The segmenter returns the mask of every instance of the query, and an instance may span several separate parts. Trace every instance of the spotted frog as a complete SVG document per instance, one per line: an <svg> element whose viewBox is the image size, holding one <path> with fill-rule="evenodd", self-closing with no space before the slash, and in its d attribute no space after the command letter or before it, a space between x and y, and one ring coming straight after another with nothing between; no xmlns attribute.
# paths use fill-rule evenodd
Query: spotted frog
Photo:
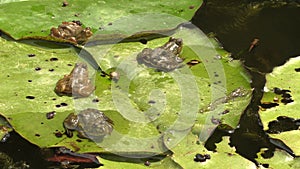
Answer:
<svg viewBox="0 0 300 169"><path fill-rule="evenodd" d="M88 38L92 36L93 34L90 28L88 27L84 28L82 27L82 23L79 21L73 21L71 22L62 22L62 24L57 27L59 28L51 28L50 33L51 36L54 37L67 40L72 42L80 44L85 42L89 39Z"/></svg>
<svg viewBox="0 0 300 169"><path fill-rule="evenodd" d="M183 59L179 57L180 54L182 50L183 42L181 38L175 39L177 38L171 37L170 37L169 41L162 46L154 49L146 48L141 51L137 56L137 62L140 64L144 64L149 67L155 68L160 71L163 71L168 72L176 69L183 66L181 63L183 62Z"/></svg>
<svg viewBox="0 0 300 169"><path fill-rule="evenodd" d="M63 95L79 97L88 97L95 89L95 87L92 83L89 77L88 68L88 67L86 63L77 63L73 69L70 74L66 75L56 83L55 91L59 96Z"/></svg>
<svg viewBox="0 0 300 169"><path fill-rule="evenodd" d="M82 138L86 138L90 139L94 141L98 141L102 140L104 136L109 135L113 130L113 121L106 116L105 114L100 111L96 109L89 108L84 110L83 110L76 115L73 113L69 114L64 121L63 124L66 131L67 136L72 137L73 135L72 131L74 131L74 130L78 132L78 136Z"/></svg>

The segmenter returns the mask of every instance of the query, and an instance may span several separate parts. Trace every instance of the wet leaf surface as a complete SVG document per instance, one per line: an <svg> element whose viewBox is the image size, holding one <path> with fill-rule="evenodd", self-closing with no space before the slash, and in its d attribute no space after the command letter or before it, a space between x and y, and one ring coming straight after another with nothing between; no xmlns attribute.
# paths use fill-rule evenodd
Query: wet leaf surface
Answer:
<svg viewBox="0 0 300 169"><path fill-rule="evenodd" d="M291 97L294 101L290 103L285 103L279 102L279 105L265 110L261 110L260 113L261 118L264 125L264 129L272 133L270 136L281 140L294 151L297 156L299 153L299 135L298 124L297 119L299 119L299 112L298 114L299 106L298 102L299 100L299 86L297 83L300 77L294 69L300 64L299 57L295 57L290 59L289 61L282 66L275 68L272 73L267 75L267 82L265 88L269 90L269 92L265 92L263 99L272 102L274 97L278 97L279 93L279 98L286 92L290 93ZM273 158L270 161L270 166L278 167L282 165L292 168L298 165L298 160L296 157L294 160L286 154L278 151L274 158L289 158L290 160L278 162L273 163ZM271 90L275 88L276 94L274 94L273 90ZM275 129L274 122L278 123L277 124ZM289 89L284 91L281 89Z"/></svg>
<svg viewBox="0 0 300 169"><path fill-rule="evenodd" d="M64 146L80 152L102 152L103 150L96 144L86 139L80 139L76 135L71 138L65 136L57 137L55 133L64 131L62 124L64 118L76 108L81 103L80 99L74 99L64 96L60 97L55 94L54 89L56 83L64 74L68 74L73 67L67 64L75 65L78 57L72 48L52 49L40 48L25 44L8 41L1 39L3 46L7 46L2 51L2 59L11 67L3 69L3 74L2 74L6 88L5 93L2 94L2 99L3 104L1 112L5 115L16 131L31 142L41 147ZM157 85L163 90L165 90L168 103L166 110L158 119L142 127L139 123L127 121L117 110L112 101L112 87L122 86L127 83L119 81L115 83L104 77L97 75L95 83L97 88L95 94L87 98L88 104L95 105L114 121L114 125L115 130L122 134L140 138L154 136L164 131L178 118L175 112L180 110L176 105L180 103L178 86L174 82L171 75L179 72L185 70L184 68L169 73L157 72L151 68L147 68L142 65L136 65L142 69L142 73L133 79L133 86L128 89L132 96L131 98L140 109L147 110L149 107L149 100L155 100L155 104L159 104L159 100L154 99L147 99L148 93ZM227 98L231 91L237 88L242 87L249 91L249 81L239 74L243 71L238 62L228 62L228 59L225 57L220 60L224 67L226 74L228 73L227 80L231 80L228 86L228 92L222 94ZM210 93L204 94L202 92L210 91L209 84L211 83L208 77L205 67L201 63L191 68L192 72L196 79L203 102L197 103L205 107L210 103L211 98ZM108 64L104 61L115 59L114 54L117 53L125 60L127 55L131 56L133 49L140 52L145 46L135 43L123 43L115 45L110 51L113 55L109 53L103 59L103 64L99 64L108 70L116 64ZM249 103L243 97L239 97L234 100L229 100L223 103L230 105L230 112L224 115L223 122L233 126L237 124L240 114L244 110L239 108L245 106ZM202 124L210 113L204 112L197 117L198 121L198 132L201 131ZM199 56L186 46L182 55L192 59ZM166 42L168 38L163 38L152 41L148 43L149 47L154 46L158 46ZM55 111L53 118L47 118L47 113L52 113ZM150 151L161 153L162 149L155 149ZM186 90L193 93L193 88ZM55 71L49 71L49 69L54 67ZM212 48L207 48L208 51L214 49L213 45ZM37 71L35 67L40 67L41 69ZM244 100L241 106L239 100ZM179 32L176 36L183 36ZM10 62L5 60L11 57ZM201 50L201 55L206 50ZM238 108L234 111L235 104ZM237 117L234 121L232 116ZM98 102L93 101L98 98ZM212 53L213 56L218 53ZM152 83L156 80L156 84ZM231 113L231 117L227 115Z"/></svg>
<svg viewBox="0 0 300 169"><path fill-rule="evenodd" d="M105 34L109 34L117 29L122 30L115 26L114 21L119 19L124 16L132 15L146 11L149 13L165 13L183 18L189 20L200 5L202 1L200 0L191 0L188 2L183 1L174 4L173 1L114 1L88 1L68 0L68 6L62 8L62 1L57 1L51 0L40 2L42 1L23 1L1 4L0 9L1 16L6 16L0 20L0 29L9 34L15 39L26 38L36 38L49 36L51 27L56 27L61 24L61 22L67 21L80 20L84 26L91 27L93 32L97 31L101 31ZM167 23L158 22L156 29L175 28L179 22L175 23L165 18ZM195 8L189 10L189 6L194 6ZM140 28L142 30L148 30L150 29Z"/></svg>
<svg viewBox="0 0 300 169"><path fill-rule="evenodd" d="M0 61L6 64L1 69L2 73L0 85L4 87L0 92L0 112L12 125L16 132L32 143L44 148L62 146L69 148L78 153L93 152L101 154L100 162L104 164L104 168L150 168L182 168L186 166L203 165L192 160L196 154L204 152L212 156L204 165L216 167L221 164L215 163L214 158L231 157L233 150L228 146L216 154L205 150L204 146L196 143L199 136L204 141L208 138L218 123L227 124L233 128L237 126L241 114L249 103L251 95L250 80L241 63L230 59L228 52L222 50L218 43L193 29L183 27L174 28L192 16L202 2L196 1L175 3L167 1L160 2L148 1L138 3L135 1L116 3L112 1L90 2L69 0L67 6L62 7L62 2L52 1L41 2L37 1L31 1L4 3L0 5L1 11L7 16L0 21L0 29L16 39L47 39L50 32L50 27L56 27L63 21L80 20L84 25L92 28L96 33L85 50L91 54L94 60L86 60L93 67L89 67L91 77L96 87L95 91L90 97L74 99L66 96L58 96L54 91L56 82L71 71L76 62L85 62L79 59L83 54L73 47L42 41L22 41L23 43L1 38ZM63 121L70 113L79 111L88 107L96 108L100 110L114 122L114 131L100 142L96 140L79 138L76 131L71 139L64 134ZM150 31L151 36L155 34L171 35L177 38L182 38L184 44L183 51L180 56L184 59L184 66L170 72L161 72L136 63L136 55L147 47L152 49L161 46L167 42L169 38L147 39L139 38L150 33L140 31ZM119 16L134 15L146 9L150 12L163 12L184 18L180 19L164 15L152 15L148 24L130 17L120 19ZM115 81L102 76L92 68L97 68L98 63L106 73L117 72L120 77ZM127 157L145 157L145 161L130 160L112 155L111 152ZM138 33L126 43L110 44L117 42L122 38ZM235 154L233 158L244 164L255 165ZM124 26L137 22L137 26L129 30ZM191 67L187 66L192 59L200 62ZM190 145L195 152L192 156L187 152ZM158 154L163 157L151 159L146 157ZM120 9L124 5L132 8ZM169 150L173 151L172 155L167 155ZM190 137L194 141L190 144Z"/></svg>

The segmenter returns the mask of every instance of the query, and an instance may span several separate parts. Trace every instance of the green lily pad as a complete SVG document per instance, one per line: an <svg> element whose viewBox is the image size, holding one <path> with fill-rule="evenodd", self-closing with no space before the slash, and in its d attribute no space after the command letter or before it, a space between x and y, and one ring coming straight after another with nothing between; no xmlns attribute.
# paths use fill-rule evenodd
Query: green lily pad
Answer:
<svg viewBox="0 0 300 169"><path fill-rule="evenodd" d="M275 150L274 155L272 158L266 159L262 158L260 154L258 157L259 157L258 160L261 164L267 164L270 166L267 168L279 168L292 169L296 169L300 167L300 159L298 158L294 158L286 154L286 152L282 151L276 151Z"/></svg>
<svg viewBox="0 0 300 169"><path fill-rule="evenodd" d="M235 153L235 149L230 147L228 143L229 143L229 138L224 136L223 140L217 146L216 152L207 151L202 144L199 144L197 135L190 134L182 140L177 146L171 149L174 154L170 157L183 168L237 168L241 168L242 165L244 169L245 168L255 168L255 164L247 160ZM208 159L204 162L195 162L194 159L197 153L202 155L207 154L211 157Z"/></svg>
<svg viewBox="0 0 300 169"><path fill-rule="evenodd" d="M265 87L265 88L270 91L265 93L263 98L263 102L278 103L278 106L270 108L265 110L261 110L260 113L261 118L264 125L264 129L268 130L268 125L270 121L276 120L277 117L281 116L285 116L296 119L300 119L299 110L300 106L299 105L300 95L300 91L298 82L300 81L300 73L296 71L300 64L300 57L290 58L290 60L282 66L275 68L272 73L268 74L266 77L267 81ZM299 155L300 153L299 145L297 140L299 139L299 130L295 130L293 131L289 131L278 134L271 134L272 137L280 139L286 144L294 151L296 155ZM285 103L281 102L282 96L274 94L272 91L275 87L281 89L290 90L291 99L294 101L290 103ZM274 102L274 97L278 98Z"/></svg>
<svg viewBox="0 0 300 169"><path fill-rule="evenodd" d="M136 61L136 55L145 47L154 48L160 46L168 41L168 38L162 38L151 40L145 45L137 42L95 46L84 48L93 55L103 70L109 73L113 71L117 72L120 76L119 80L107 86L107 79L97 76L94 84L104 84L105 87L100 87L96 89L96 94L103 102L100 101L97 108L101 110L106 110L118 112L129 122L128 130L121 126L124 125L115 121L113 115L108 115L120 129L127 130L127 134L116 129L112 135L107 137L107 141L98 144L100 147L104 147L108 150L125 155L124 152L155 153L162 153L167 150L164 148L160 139L164 135L174 134L178 131L190 129L194 124L198 125L198 130L194 132L199 134L207 124L211 127L215 127L210 118L214 115L216 119L221 116L220 121L235 127L242 112L249 102L251 91L247 75L238 61L231 61L225 56L221 57L213 45L209 45L210 41L202 34L193 29L182 28L177 32L171 36L183 39L184 45L181 56L185 59L185 63L196 59L201 60L201 63L190 68L186 65L172 72L159 72L154 69L145 67L144 65L138 65ZM232 90L242 88L244 92L242 96L231 98ZM212 101L215 108L212 110L206 110L200 113L200 109L205 109ZM225 109L229 109L230 113L220 115ZM208 134L202 136L204 140L210 135ZM180 141L180 136L177 141L171 144L176 145L176 142ZM75 100L80 105L82 100ZM141 138L142 142L136 141ZM226 80L224 76L226 73Z"/></svg>
<svg viewBox="0 0 300 169"><path fill-rule="evenodd" d="M0 108L1 114L5 116L12 125L15 130L30 141L36 144L40 144L42 147L51 145L55 142L59 140L55 137L49 137L57 130L61 131L62 129L61 120L67 115L68 111L73 110L73 102L71 98L67 97L58 97L53 91L57 80L63 77L64 74L68 74L77 60L77 56L75 52L72 48L60 49L45 49L41 48L5 40L1 38L0 41L2 47L0 60L7 65L1 68L2 72L1 77L1 86L4 88L1 91L1 104ZM46 117L46 113L56 111L55 118L48 120ZM65 103L69 106L61 106L61 103ZM71 63L71 67L67 65Z"/></svg>
<svg viewBox="0 0 300 169"><path fill-rule="evenodd" d="M22 1L0 4L0 15L4 17L0 21L0 29L9 34L15 39L30 38L38 38L47 37L50 33L50 29L59 25L64 21L80 20L85 26L91 27L94 32L101 28L103 34L110 34L116 30L113 22L121 17L141 13L163 13L180 17L189 20L191 19L197 9L201 6L202 0L179 1L175 3L171 0L157 1L140 1L136 0L130 1L116 1L106 0L104 1L68 0L68 6L62 8L62 1L49 0L47 1L37 1L33 0L29 1ZM159 18L159 25L158 23L156 29L170 29L175 27L181 23L171 21L167 18ZM146 28L141 28L141 30L150 30ZM119 29L119 25L117 25L118 31L123 29ZM139 22L136 19L135 22Z"/></svg>
<svg viewBox="0 0 300 169"><path fill-rule="evenodd" d="M116 168L121 169L133 168L142 169L150 168L161 169L181 169L181 166L179 165L175 162L169 157L153 159L148 160L138 159L130 159L114 157L109 157L111 158L99 158L99 160L100 162L105 165L99 168L108 169L112 169Z"/></svg>
<svg viewBox="0 0 300 169"><path fill-rule="evenodd" d="M109 151L127 156L146 156L163 153L169 149L164 146L165 142L160 139L170 137L169 147L175 146L182 138L175 136L183 130L188 132L195 125L199 128L192 133L200 134L204 130L206 124L211 127L216 127L211 121L212 114L224 123L235 127L240 116L249 101L250 85L239 61L231 61L225 56L219 56L220 50L216 51L214 45L209 45L210 41L202 34L193 29L185 29L178 30L174 37L183 38L184 44L183 52L181 56L185 59L184 63L194 59L199 59L203 63L190 67L186 65L170 73L160 72L142 65L138 65L135 59L137 53L147 46L153 48L163 45L169 38L162 38L149 41L146 45L135 42L110 45L91 46L84 49L92 54L105 72L114 71L120 71L122 77L118 82L114 82L96 73L90 68L90 74L95 77L96 92L92 96L73 100L71 97L58 97L53 90L57 81L64 75L69 73L73 67L67 64L74 65L78 57L73 48L59 48L55 49L41 48L25 44L8 41L1 39L2 46L6 46L1 53L1 59L8 67L3 67L2 82L6 90L1 96L1 112L9 121L16 131L31 142L41 147L65 146L79 152L105 152ZM55 133L64 132L62 124L64 119L69 113L92 107L103 111L106 115L114 121L114 132L108 136L100 143L85 139L80 139L76 135L71 138L64 136L56 138ZM242 96L231 98L232 91L239 88L243 88L247 94ZM45 114L55 111L54 119L47 119ZM231 112L224 115L219 114L228 108ZM214 108L210 110L206 109L211 102ZM203 138L207 138L210 133L206 133ZM61 106L61 103L67 103L68 106ZM98 98L99 102L94 102L94 98ZM150 104L151 99L155 104ZM202 108L207 110L201 112ZM227 53L222 51L223 55Z"/></svg>

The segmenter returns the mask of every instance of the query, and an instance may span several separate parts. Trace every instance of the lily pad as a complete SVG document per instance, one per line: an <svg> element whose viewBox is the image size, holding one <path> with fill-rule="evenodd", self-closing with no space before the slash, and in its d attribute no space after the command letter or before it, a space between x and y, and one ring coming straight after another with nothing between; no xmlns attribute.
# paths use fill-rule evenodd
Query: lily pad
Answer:
<svg viewBox="0 0 300 169"><path fill-rule="evenodd" d="M176 162L183 168L237 168L241 168L242 165L244 169L245 168L255 168L255 164L247 160L235 153L235 149L230 147L228 143L229 143L229 137L224 137L222 142L220 142L217 146L216 152L207 151L202 144L199 144L197 136L192 134L190 134L182 140L177 146L171 149L174 154L170 157ZM210 157L210 159L206 159L205 162L195 162L194 159L197 153L203 155L208 154Z"/></svg>
<svg viewBox="0 0 300 169"><path fill-rule="evenodd" d="M300 73L296 71L300 64L300 57L290 58L290 60L282 66L275 68L272 73L266 75L267 82L264 88L269 91L265 93L262 102L276 103L279 105L265 110L261 110L260 113L261 118L264 125L264 129L268 129L269 122L276 120L278 116L282 116L289 117L295 119L300 119L299 111L300 89L299 90ZM299 140L299 130L294 130L292 131L283 132L276 134L271 134L272 137L280 139L285 143L294 151L296 155L300 155L299 142L294 140ZM273 89L276 88L283 90L288 90L291 92L287 92L291 95L292 102L288 103L283 102L284 97L280 94L274 94Z"/></svg>
<svg viewBox="0 0 300 169"><path fill-rule="evenodd" d="M292 169L296 169L300 167L300 160L297 156L297 158L294 158L286 154L286 152L282 151L276 151L275 150L274 155L272 158L266 159L262 158L260 154L258 157L259 157L258 161L263 164L266 165L268 165L268 168L281 168Z"/></svg>
<svg viewBox="0 0 300 169"><path fill-rule="evenodd" d="M128 159L113 157L109 157L111 158L102 158L98 159L104 164L104 166L99 168L108 169L116 169L114 168L123 169L131 168L144 169L150 168L159 169L181 169L182 167L175 162L169 157L146 160L148 159Z"/></svg>
<svg viewBox="0 0 300 169"><path fill-rule="evenodd" d="M80 20L84 25L92 28L92 30L96 31L100 29L104 34L111 33L115 28L113 22L121 17L139 13L164 13L180 17L189 20L191 19L197 9L201 6L202 0L179 1L175 3L171 0L157 1L140 1L136 0L130 1L116 1L106 0L102 1L68 0L68 6L64 7L62 5L62 1L49 0L47 1L38 1L33 0L29 1L20 1L8 3L4 3L0 5L0 15L4 17L0 21L0 30L1 30L11 35L14 39L35 38L41 38L45 39L50 33L50 29L59 25L64 21ZM159 18L159 24L157 24L157 28L172 29L181 23L170 22L168 18Z"/></svg>
<svg viewBox="0 0 300 169"><path fill-rule="evenodd" d="M137 42L115 44L103 58L99 57L93 51L108 51L106 50L98 50L105 46L94 46L87 50L91 53L105 70L124 70L118 64L130 63L140 70L131 80L128 90L125 89L127 84L125 76L116 83L93 73L92 68L89 69L92 75L96 76L95 83L97 88L94 95L85 99L74 99L65 96L59 97L53 91L56 83L64 74L68 74L73 67L67 64L74 65L78 57L73 48L47 49L1 39L2 46L1 59L8 67L3 67L2 82L6 89L1 96L1 112L9 121L16 131L31 142L41 147L64 146L80 152L102 152L119 150L118 154L126 152L128 156L137 155L151 155L167 151L160 139L163 135L177 134L178 130L186 130L191 128L198 115L202 116L196 124L201 125L206 122L209 111L202 113L198 113L201 108L207 107L210 102L228 95L233 90L240 87L250 90L249 81L244 78L243 71L239 63L230 62L226 57L216 57L217 53L213 45L209 46L204 34L194 34L193 30L186 29L178 32L174 37L182 37L185 43L182 56L186 58L186 62L191 59L199 59L204 62L190 68L186 66L170 73L158 72L143 65L137 65L135 59L136 54L147 46L152 48L163 45L169 39L163 38L150 41L145 46ZM85 106L98 108L114 121L115 134L113 134L100 144L96 144L88 139L80 139L76 135L71 138L63 137L56 137L55 133L64 131L62 124L63 120L68 114L85 108ZM117 98L125 98L126 90L131 97L129 103L133 103L138 110L149 110L145 117L154 117L154 119L140 123L134 115L138 115L139 111L125 114L114 104ZM215 64L224 67L227 78L230 82L225 90L214 83L218 78L213 76L217 69L210 73L211 65L213 69ZM53 119L47 119L45 114L52 111L56 113ZM158 112L165 106L157 117L151 115L150 107L154 107L153 112ZM239 106L239 100L244 97L238 97L236 101L220 102L218 105L236 102ZM188 39L197 35L199 40L193 45L188 45L194 41ZM150 99L155 100L156 107L148 103ZM161 102L160 95L165 97L166 105ZM216 97L212 92L216 89L223 89L218 92ZM239 110L241 113L247 104L243 103ZM136 138L137 142L130 144L130 138ZM184 99L191 95L199 99ZM180 139L172 143L174 147ZM125 87L118 91L118 86ZM125 106L119 101L117 105ZM69 106L64 106L60 103L65 103ZM224 123L229 122L231 120L224 120ZM121 57L114 57L117 53ZM112 147L112 143L119 143ZM240 114L233 115L238 118ZM186 94L182 96L182 90ZM214 79L209 79L212 75ZM157 88L160 90L152 90ZM181 106L185 106L184 110Z"/></svg>
<svg viewBox="0 0 300 169"><path fill-rule="evenodd" d="M71 98L65 97L59 97L53 92L56 81L66 74L72 69L72 65L76 63L77 57L76 53L72 48L60 49L45 49L11 41L7 41L1 38L0 41L2 47L0 60L8 66L6 67L2 67L1 82L3 89L1 92L1 114L5 116L12 125L14 129L27 139L36 144L41 144L42 147L46 146L53 145L53 141L58 139L56 137L46 138L50 135L51 136L57 130L62 130L61 121L63 119L67 112L73 110L73 102ZM45 117L47 112L57 112L54 118L49 120ZM61 102L67 104L67 106L61 106Z"/></svg>
<svg viewBox="0 0 300 169"><path fill-rule="evenodd" d="M249 102L251 91L247 75L238 61L230 61L225 55L223 59L216 50L214 45L210 45L210 40L206 38L204 34L199 32L195 29L181 28L173 37L183 39L184 44L182 56L187 62L194 59L199 59L202 63L190 68L186 65L172 72L159 72L152 68L148 68L143 65L138 65L136 59L137 54L145 47L154 48L160 46L167 42L169 38L162 38L151 40L145 45L138 42L126 43L120 43L113 45L104 45L88 47L84 49L92 54L105 72L109 73L113 71L120 75L120 79L116 82L111 81L111 85L107 85L107 79L97 76L95 83L100 85L96 90L96 94L101 100L98 105L97 109L118 112L119 115L107 114L115 123L117 129L101 143L98 143L100 147L105 147L106 150L116 153L130 156L133 154L140 156L150 153L162 153L167 150L163 146L161 139L162 136L171 134L176 135L176 131L188 130L196 123L201 128L194 132L199 134L206 124L214 128L217 124L212 124L210 116L215 115L215 119L221 116L220 121L235 127L242 112ZM245 93L235 98L231 98L232 90L243 88ZM114 115L122 117L129 122L127 128L122 127L123 124L114 119ZM215 107L212 111L206 110L200 113L200 109L204 109L213 101ZM89 105L85 105L85 101L77 99L75 105L81 105L81 109ZM230 109L230 113L223 115L220 114L225 110L224 105ZM174 146L182 138L174 136L177 140L172 143ZM209 135L209 134L203 135L204 141ZM214 102L216 99L221 101ZM224 76L226 73L226 80Z"/></svg>
<svg viewBox="0 0 300 169"><path fill-rule="evenodd" d="M72 138L63 137L57 138L54 133L64 131L62 124L65 117L71 112L84 108L80 103L79 99L74 100L69 97L58 97L53 91L55 84L64 74L68 74L72 68L69 64L74 65L77 59L77 55L72 48L53 49L45 49L25 44L8 41L2 39L1 43L8 48L2 50L1 54L1 58L3 62L7 63L8 67L3 68L2 74L6 88L2 94L1 103L2 101L1 112L9 121L16 131L31 142L40 146L40 147L63 146L82 152L104 152L101 148L93 142L86 139L81 139L76 136ZM191 72L189 76L183 77L195 79L195 88L180 88L188 93L198 90L203 98L199 104L199 99L195 99L194 106L185 101L186 106L190 106L195 114L189 118L194 120L201 106L206 107L211 101L210 80L204 64L199 64L190 69L186 66L174 72L169 73L157 72L151 68L147 68L142 65L135 65L142 70L138 76L132 81L134 85L131 86L128 91L132 96L131 98L137 107L146 110L151 107L148 102L151 97L161 96L162 92L152 96L148 99L144 95L155 89L155 85L166 91L166 100L168 103L164 113L151 123L142 125L135 120L129 119L117 109L112 99L116 96L121 96L118 90L111 90L119 85L126 85L125 81L116 83L112 82L106 78L97 75L95 83L97 87L95 94L98 96L93 96L87 99L89 106L93 106L98 108L114 121L115 125L115 130L120 134L115 136L126 135L139 138L154 136L157 143L149 145L147 150L131 149L132 153L139 151L143 153L161 153L168 149L163 147L163 142L159 141L160 132L170 132L169 128L176 130L180 129L187 129L191 127L193 123L187 125L186 121L180 117L180 114L174 113L180 111L180 89L172 77L181 72L181 75L186 75L184 71ZM117 44L109 51L112 53L118 53L125 60L126 56L132 56L131 52L140 51L146 46L134 42ZM242 76L240 76L241 70L230 64L226 58L222 59L226 71L231 70L239 70L235 73L231 73L237 81L227 85L229 90L240 87L250 88L248 81ZM214 49L214 45L209 48L199 46L185 46L183 56L188 60L197 58L197 53L190 49L197 47L205 54L205 49L210 51ZM153 47L161 45L167 41L167 37L148 42L149 47ZM46 113L54 111L57 112L53 119L46 119ZM102 60L112 60L116 58L109 54ZM106 68L105 71L110 69L115 65L106 66L100 62L100 65ZM102 145L111 145L109 137ZM180 80L184 82L178 85L189 85L189 83L184 83L185 78ZM212 52L209 56L213 59L216 53ZM99 98L100 102L93 102L94 98ZM181 123L175 123L177 118L181 119ZM173 128L171 127L173 123L180 126ZM60 106L65 102L69 106ZM186 112L181 112L181 115L186 115ZM175 36L180 36L185 37L179 33ZM232 92L227 92L222 95L230 94ZM8 61L7 58L15 58ZM121 137L115 140L120 141ZM197 86L201 86L199 91Z"/></svg>

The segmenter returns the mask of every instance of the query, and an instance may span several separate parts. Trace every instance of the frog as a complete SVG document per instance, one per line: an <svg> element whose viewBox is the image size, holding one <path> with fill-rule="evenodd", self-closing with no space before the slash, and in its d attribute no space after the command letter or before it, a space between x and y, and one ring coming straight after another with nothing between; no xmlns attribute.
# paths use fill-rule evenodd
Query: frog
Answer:
<svg viewBox="0 0 300 169"><path fill-rule="evenodd" d="M78 137L85 139L90 139L94 141L101 141L106 135L110 135L112 133L114 124L112 120L109 118L102 112L97 109L92 108L88 108L86 109L81 111L77 114L73 113L71 113L67 116L63 122L63 125L66 131L66 135L69 137L73 137L73 131L77 131L78 133Z"/></svg>
<svg viewBox="0 0 300 169"><path fill-rule="evenodd" d="M83 97L87 97L91 95L95 89L95 87L92 83L91 79L89 78L88 67L86 63L76 63L70 74L64 75L65 76L56 83L55 92L56 93L60 96L67 95L65 96Z"/></svg>
<svg viewBox="0 0 300 169"><path fill-rule="evenodd" d="M83 28L82 25L83 24L79 21L73 21L71 22L62 22L62 24L57 27L59 28L56 28L52 27L50 31L50 36L61 39L64 39L70 41L74 43L79 44L85 43L88 39L90 37L93 35L93 32L92 32L90 27Z"/></svg>
<svg viewBox="0 0 300 169"><path fill-rule="evenodd" d="M170 37L168 41L162 46L153 49L149 48L145 48L138 54L136 59L139 64L143 64L149 67L155 68L159 71L169 72L174 70L183 66L182 64L183 60L183 59L179 57L180 53L182 52L183 44L183 39L179 38Z"/></svg>

